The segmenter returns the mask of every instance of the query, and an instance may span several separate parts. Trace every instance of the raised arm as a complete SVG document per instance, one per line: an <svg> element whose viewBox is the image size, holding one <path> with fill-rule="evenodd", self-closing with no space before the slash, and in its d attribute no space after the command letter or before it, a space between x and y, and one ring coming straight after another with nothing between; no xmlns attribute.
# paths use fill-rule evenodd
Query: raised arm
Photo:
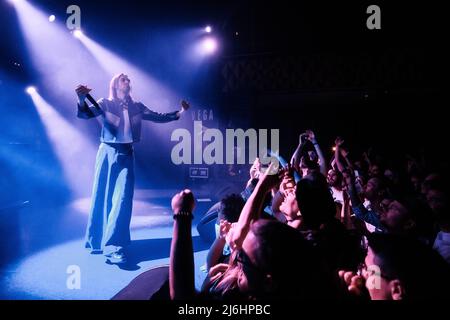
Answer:
<svg viewBox="0 0 450 320"><path fill-rule="evenodd" d="M195 297L195 281L193 248L191 230L191 226L193 217L192 213L195 206L195 200L191 190L185 190L175 195L172 199L172 208L174 215L173 237L171 244L169 272L170 298L174 300L191 299Z"/></svg>
<svg viewBox="0 0 450 320"><path fill-rule="evenodd" d="M148 107L141 103L142 113L143 113L142 118L144 120L160 123L165 123L177 120L179 119L182 113L190 108L190 106L187 102L183 100L181 103L181 109L178 111L176 111L168 113L160 113L150 110Z"/></svg>
<svg viewBox="0 0 450 320"><path fill-rule="evenodd" d="M77 117L83 119L88 119L96 117L103 113L103 111L97 107L95 108L96 112L94 112L92 108L91 109L85 101L87 97L87 96L91 90L87 86L81 85L79 85L75 90L77 94L78 98L77 109Z"/></svg>
<svg viewBox="0 0 450 320"><path fill-rule="evenodd" d="M348 168L353 171L354 170L354 166L352 162L351 161L348 156L349 152L345 149L341 147L340 150L341 155L345 162L347 167Z"/></svg>
<svg viewBox="0 0 450 320"><path fill-rule="evenodd" d="M361 199L360 198L357 193L355 184L355 180L352 174L349 170L343 170L343 174L344 180L347 186L347 190L352 206L352 208L355 208L361 206L365 209L362 205Z"/></svg>
<svg viewBox="0 0 450 320"><path fill-rule="evenodd" d="M346 169L341 159L341 147L344 142L344 141L342 138L338 137L335 141L335 158L334 160L338 170L342 173L344 173L345 169Z"/></svg>
<svg viewBox="0 0 450 320"><path fill-rule="evenodd" d="M319 144L318 145L317 139L313 131L311 130L307 130L306 133L308 135L308 139L310 140L314 147L319 159L320 172L325 176L327 175L327 171L328 171L325 158Z"/></svg>
<svg viewBox="0 0 450 320"><path fill-rule="evenodd" d="M363 153L363 158L366 163L367 163L367 164L369 168L372 164L372 162L369 156L369 154L371 150L370 148L368 151Z"/></svg>
<svg viewBox="0 0 450 320"><path fill-rule="evenodd" d="M227 221L221 219L220 224L220 230L219 235L215 240L211 246L208 252L206 264L207 266L207 270L209 271L211 267L215 266L219 261L220 257L221 257L226 243L226 239L225 238L231 226L231 223Z"/></svg>
<svg viewBox="0 0 450 320"><path fill-rule="evenodd" d="M290 160L291 165L294 169L298 171L300 170L299 168L301 157L303 153L304 145L305 147L305 142L307 138L307 134L306 133L302 133L299 137L299 143L291 158L291 162Z"/></svg>
<svg viewBox="0 0 450 320"><path fill-rule="evenodd" d="M279 172L275 170L275 166L272 162L267 170L260 178L253 192L245 204L238 221L234 228L231 242L231 246L233 250L241 248L243 242L250 229L251 223L259 218L262 210L263 202L265 197L272 188L280 183L281 180L284 173L283 171Z"/></svg>
<svg viewBox="0 0 450 320"><path fill-rule="evenodd" d="M272 202L272 211L275 218L281 222L286 223L287 221L286 217L280 209L280 207L284 200L288 191L295 188L296 185L295 180L293 175L294 171L289 163L285 169L282 181L281 181L279 189L273 197Z"/></svg>
<svg viewBox="0 0 450 320"><path fill-rule="evenodd" d="M362 203L357 191L355 183L355 178L352 171L348 168L345 167L341 160L341 148L344 142L343 138L337 137L335 141L335 159L338 170L342 173L345 182L347 187L347 191L353 208L357 207L361 205L362 207Z"/></svg>
<svg viewBox="0 0 450 320"><path fill-rule="evenodd" d="M347 185L348 194L350 198L352 205L352 210L355 215L358 219L362 220L378 228L379 229L384 230L384 226L381 223L378 215L373 211L367 209L363 204L358 194L355 183L355 178L350 170L344 170L343 175L345 181Z"/></svg>

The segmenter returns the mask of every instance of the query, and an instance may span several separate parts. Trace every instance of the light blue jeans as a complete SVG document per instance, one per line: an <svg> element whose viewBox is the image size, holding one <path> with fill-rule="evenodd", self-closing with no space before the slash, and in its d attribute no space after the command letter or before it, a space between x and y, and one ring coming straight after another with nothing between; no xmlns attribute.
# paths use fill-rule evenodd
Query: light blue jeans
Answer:
<svg viewBox="0 0 450 320"><path fill-rule="evenodd" d="M96 157L95 174L93 186L91 208L86 233L86 248L93 250L102 250L106 254L123 250L131 242L130 233L130 225L132 210L132 205L134 190L134 153L132 144L111 144L101 143Z"/></svg>

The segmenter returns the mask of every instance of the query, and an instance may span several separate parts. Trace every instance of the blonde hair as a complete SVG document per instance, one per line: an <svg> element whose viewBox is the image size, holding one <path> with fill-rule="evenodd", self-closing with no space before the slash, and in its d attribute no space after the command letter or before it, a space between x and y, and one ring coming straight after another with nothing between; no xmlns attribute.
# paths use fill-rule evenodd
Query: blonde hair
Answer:
<svg viewBox="0 0 450 320"><path fill-rule="evenodd" d="M127 76L126 75L122 73L114 76L111 80L109 86L109 98L110 100L114 100L118 99L117 94L117 88L119 83L119 79L123 76ZM131 97L129 94L129 98L131 99Z"/></svg>

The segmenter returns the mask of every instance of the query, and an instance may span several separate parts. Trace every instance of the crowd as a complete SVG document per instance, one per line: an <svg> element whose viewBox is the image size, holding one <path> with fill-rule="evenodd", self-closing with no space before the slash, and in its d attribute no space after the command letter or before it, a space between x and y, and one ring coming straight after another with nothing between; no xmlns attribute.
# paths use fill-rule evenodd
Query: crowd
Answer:
<svg viewBox="0 0 450 320"><path fill-rule="evenodd" d="M289 163L284 166L271 165L265 170L257 158L250 170L250 178L242 194L232 194L221 200L217 222L217 236L208 253L207 262L208 275L200 291L195 290L194 277L194 264L191 231L195 199L191 190L184 190L173 197L174 226L170 258L170 294L172 299L252 300L271 299L355 299L391 300L442 299L450 297L447 291L450 284L450 212L448 204L448 189L445 172L433 171L424 161L408 156L398 162L402 166L394 166L392 161L370 151L359 156L352 153L341 137L336 138L333 157L325 158L314 132L309 130L300 135L299 143Z"/></svg>

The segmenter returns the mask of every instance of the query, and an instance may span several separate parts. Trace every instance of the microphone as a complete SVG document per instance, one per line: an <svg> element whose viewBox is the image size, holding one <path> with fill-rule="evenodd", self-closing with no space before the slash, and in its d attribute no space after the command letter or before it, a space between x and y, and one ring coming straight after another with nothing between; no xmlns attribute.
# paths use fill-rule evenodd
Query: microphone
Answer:
<svg viewBox="0 0 450 320"><path fill-rule="evenodd" d="M92 104L93 105L97 108L100 109L100 107L94 98L89 94L87 94L86 97Z"/></svg>

